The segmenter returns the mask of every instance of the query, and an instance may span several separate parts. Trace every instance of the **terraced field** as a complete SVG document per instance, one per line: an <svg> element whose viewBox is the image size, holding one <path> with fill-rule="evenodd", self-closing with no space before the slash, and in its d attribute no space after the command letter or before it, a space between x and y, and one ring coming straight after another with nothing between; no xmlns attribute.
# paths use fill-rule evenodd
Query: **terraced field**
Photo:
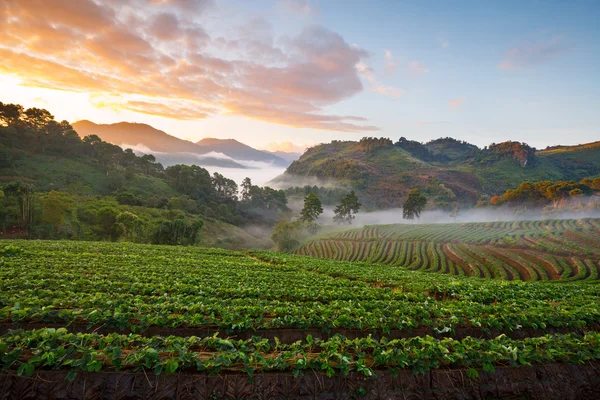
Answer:
<svg viewBox="0 0 600 400"><path fill-rule="evenodd" d="M334 392L338 398L394 399L411 398L501 398L506 397L547 398L548 392L567 398L592 398L600 392L600 308L600 286L587 282L515 282L430 273L361 262L345 262L269 252L236 253L222 250L161 246L61 241L0 241L0 398L189 399L295 398L330 399ZM444 254L440 243L432 241L419 253L433 271ZM393 254L401 254L401 245Z"/></svg>
<svg viewBox="0 0 600 400"><path fill-rule="evenodd" d="M487 278L514 280L561 280L565 281L582 280L597 280L600 267L600 219L573 219L482 223L405 225L387 225L369 226L321 236L303 245L294 253L315 257L349 261L362 261L422 271Z"/></svg>

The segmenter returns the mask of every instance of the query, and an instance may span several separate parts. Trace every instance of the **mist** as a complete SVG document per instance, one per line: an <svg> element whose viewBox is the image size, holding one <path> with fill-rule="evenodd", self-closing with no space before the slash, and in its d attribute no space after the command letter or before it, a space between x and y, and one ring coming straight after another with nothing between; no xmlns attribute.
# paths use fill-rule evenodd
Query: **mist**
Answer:
<svg viewBox="0 0 600 400"><path fill-rule="evenodd" d="M310 176L301 176L289 174L284 174L285 169L283 169L282 173L275 177L267 183L272 187L278 189L286 189L294 187L315 186L329 188L338 188L342 187L338 181L332 180L325 180Z"/></svg>
<svg viewBox="0 0 600 400"><path fill-rule="evenodd" d="M464 210L460 210L456 217L452 217L448 211L434 210L423 212L418 220L409 221L402 218L402 208L357 213L353 222L348 228L370 225L393 224L429 224L486 222L530 220L565 219L600 218L600 199L591 197L578 200L578 202L565 207L553 209L549 212L547 208L534 208L523 211L515 212L515 209L508 206L502 206L495 208L476 208ZM333 207L324 207L324 211L317 222L326 226L334 225L333 220L334 215ZM573 207L579 205L580 209L574 210ZM294 209L300 205L294 204Z"/></svg>
<svg viewBox="0 0 600 400"><path fill-rule="evenodd" d="M202 166L212 174L217 172L230 179L234 180L240 186L242 182L248 176L251 180L253 185L264 186L270 186L269 183L274 177L283 173L286 168L279 166L275 166L268 163L251 161L244 161L236 160L236 162L245 166L245 169L220 167L214 166Z"/></svg>

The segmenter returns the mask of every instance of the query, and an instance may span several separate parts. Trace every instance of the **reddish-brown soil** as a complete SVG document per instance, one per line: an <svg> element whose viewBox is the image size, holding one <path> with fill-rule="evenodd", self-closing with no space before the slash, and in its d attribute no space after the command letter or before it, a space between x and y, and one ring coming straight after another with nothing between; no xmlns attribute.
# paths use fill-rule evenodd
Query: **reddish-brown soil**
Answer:
<svg viewBox="0 0 600 400"><path fill-rule="evenodd" d="M0 374L0 398L25 400L44 399L64 400L77 399L104 400L171 399L183 400L194 399L202 400L215 399L285 399L314 400L355 399L382 400L409 399L476 399L583 400L600 398L600 361L579 365L553 364L512 368L499 366L494 373L479 371L479 378L470 379L465 370L436 370L415 376L411 371L402 370L397 373L379 372L369 378L355 372L346 376L337 375L331 378L315 371L306 371L303 376L295 377L286 373L270 373L258 374L250 381L246 374L223 373L211 377L201 373L180 373L167 376L155 376L150 373L79 373L72 383L65 379L67 372L57 371L39 371L31 378L5 372Z"/></svg>
<svg viewBox="0 0 600 400"><path fill-rule="evenodd" d="M222 337L230 337L238 339L249 339L253 336L258 336L269 339L278 338L280 342L289 344L306 338L309 334L315 338L327 339L337 334L353 339L364 337L370 334L374 339L378 340L384 336L389 339L409 338L428 335L438 338L450 337L461 340L468 336L479 338L494 338L502 334L514 339L522 339L530 337L537 337L549 334L563 334L573 332L582 334L586 331L600 331L600 325L593 325L584 329L563 327L559 328L551 327L544 329L536 329L526 328L510 331L501 331L497 329L491 329L487 332L478 327L457 327L454 333L449 332L439 333L428 327L418 327L409 331L394 329L386 334L375 331L352 329L336 329L326 332L318 328L308 329L268 329L248 330L240 332L228 333L217 328L194 328L180 327L174 328L150 327L142 332L136 332L144 336L172 336L188 337L192 336L201 337L213 336L215 333ZM28 330L46 328L57 328L65 327L64 324L34 323L23 323L19 324L9 323L0 323L0 335L6 334L9 330L22 329ZM71 332L95 332L101 334L117 333L126 334L132 333L130 329L122 330L104 327L92 327L88 329L86 325L73 324L66 328Z"/></svg>

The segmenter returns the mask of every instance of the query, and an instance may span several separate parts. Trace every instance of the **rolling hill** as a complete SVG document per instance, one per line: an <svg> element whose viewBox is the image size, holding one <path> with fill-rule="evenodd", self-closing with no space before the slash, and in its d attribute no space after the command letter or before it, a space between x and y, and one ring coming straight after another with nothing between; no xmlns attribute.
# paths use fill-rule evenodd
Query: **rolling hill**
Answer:
<svg viewBox="0 0 600 400"><path fill-rule="evenodd" d="M122 122L113 124L96 124L90 121L84 120L73 123L73 127L81 137L96 135L104 141L124 147L129 147L140 153L152 154L162 163L166 166L178 164L213 166L232 168L246 168L243 162L259 162L286 167L291 163L284 159L268 152L258 150L232 139L219 139L207 138L195 143L175 137L146 124Z"/></svg>
<svg viewBox="0 0 600 400"><path fill-rule="evenodd" d="M600 142L591 143L577 146L562 146L538 150L534 149L523 143L509 142L494 144L482 149L470 144L450 138L439 139L425 144L403 138L395 143L388 139L365 138L360 141L335 141L310 148L281 175L271 183L283 187L296 186L298 181L306 182L312 179L316 185L325 183L355 189L359 193L361 202L369 208L387 208L401 206L411 188L420 188L430 200L430 204L440 208L451 207L455 204L473 205L482 197L497 195L527 180L577 180L598 175L600 171Z"/></svg>

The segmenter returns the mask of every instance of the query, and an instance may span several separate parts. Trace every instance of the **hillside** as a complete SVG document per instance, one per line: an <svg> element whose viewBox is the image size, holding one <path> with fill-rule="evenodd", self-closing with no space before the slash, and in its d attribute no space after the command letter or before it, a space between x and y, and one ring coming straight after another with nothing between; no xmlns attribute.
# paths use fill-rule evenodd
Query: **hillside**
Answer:
<svg viewBox="0 0 600 400"><path fill-rule="evenodd" d="M47 109L26 109L20 105L0 103L0 238L99 240L181 245L205 245L232 249L269 248L274 246L265 233L277 221L280 213L288 210L285 192L253 185L248 188L250 192L244 199L238 199L238 186L233 180L195 165L178 165L165 168L151 155L138 156L132 151L104 141L95 135L79 135L67 121L57 122ZM253 234L243 230L247 226L252 226Z"/></svg>
<svg viewBox="0 0 600 400"><path fill-rule="evenodd" d="M281 187L297 186L296 182L310 180L354 188L360 193L362 203L371 208L385 208L401 206L411 188L420 188L430 200L429 206L450 210L457 203L470 206L475 204L479 198L497 195L527 180L577 180L598 175L600 171L600 146L599 142L576 146L564 146L538 151L522 143L508 142L493 144L483 149L467 143L448 138L440 139L424 144L403 138L395 143L387 139L364 138L360 141L335 141L310 148L279 177L273 181Z"/></svg>
<svg viewBox="0 0 600 400"><path fill-rule="evenodd" d="M138 152L152 154L165 166L177 164L213 166L232 168L245 168L239 161L250 161L270 163L280 166L288 166L289 162L273 154L255 149L232 139L218 139L208 138L195 143L175 137L146 124L123 122L112 124L96 124L90 121L84 120L73 123L73 127L81 137L92 135L96 135L104 141L124 147L130 147Z"/></svg>

